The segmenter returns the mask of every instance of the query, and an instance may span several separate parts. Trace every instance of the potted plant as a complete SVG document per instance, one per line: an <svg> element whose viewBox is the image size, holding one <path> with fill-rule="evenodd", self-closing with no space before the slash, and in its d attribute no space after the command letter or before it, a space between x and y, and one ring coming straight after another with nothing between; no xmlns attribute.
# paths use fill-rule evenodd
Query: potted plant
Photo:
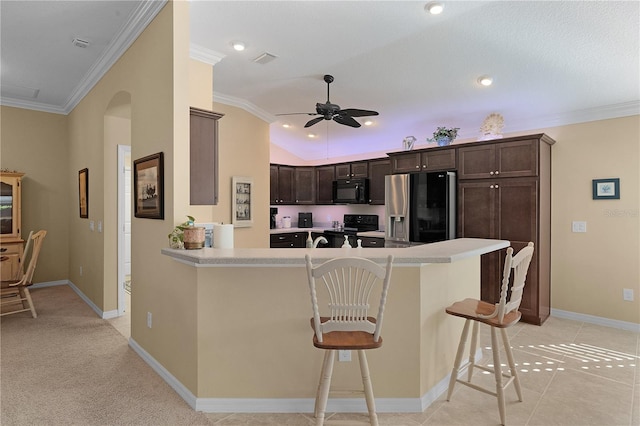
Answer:
<svg viewBox="0 0 640 426"><path fill-rule="evenodd" d="M457 131L458 133L459 128L454 128L438 127L436 131L433 134L433 138L427 138L427 142L434 143L432 142L437 142L439 146L446 146L450 144L457 136Z"/></svg>
<svg viewBox="0 0 640 426"><path fill-rule="evenodd" d="M168 236L169 240L170 248L179 249L185 248L188 249L195 249L204 247L205 235L205 228L201 227L194 227L195 218L191 216L187 216L188 220L177 226L174 229Z"/></svg>

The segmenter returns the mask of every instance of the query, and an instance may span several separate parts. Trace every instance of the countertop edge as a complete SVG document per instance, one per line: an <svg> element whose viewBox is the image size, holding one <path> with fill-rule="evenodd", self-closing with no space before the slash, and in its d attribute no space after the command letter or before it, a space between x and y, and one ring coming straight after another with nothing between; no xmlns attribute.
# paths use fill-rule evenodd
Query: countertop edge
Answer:
<svg viewBox="0 0 640 426"><path fill-rule="evenodd" d="M313 263L321 263L336 257L342 257L353 256L366 258L378 263L385 263L388 255L394 255L394 266L417 266L422 264L439 263L450 263L492 252L509 246L511 242L504 240L465 238L403 248L322 248L318 249L292 248L273 249L267 248L252 248L220 249L206 248L194 250L187 250L162 248L160 253L180 262L197 267L292 267L305 266L305 254L311 254Z"/></svg>

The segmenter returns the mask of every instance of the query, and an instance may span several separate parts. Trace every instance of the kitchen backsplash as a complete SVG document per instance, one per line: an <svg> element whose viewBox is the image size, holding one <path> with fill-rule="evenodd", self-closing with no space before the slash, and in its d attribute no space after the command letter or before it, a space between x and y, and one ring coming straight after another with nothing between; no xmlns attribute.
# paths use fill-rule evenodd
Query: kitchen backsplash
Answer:
<svg viewBox="0 0 640 426"><path fill-rule="evenodd" d="M383 231L385 212L383 205L357 205L274 205L270 206L278 209L277 221L281 221L284 216L291 216L291 226L295 228L298 227L298 212L311 212L313 217L313 227L320 228L330 228L332 225L332 221L336 221L342 222L345 214L374 214L379 216L379 228Z"/></svg>

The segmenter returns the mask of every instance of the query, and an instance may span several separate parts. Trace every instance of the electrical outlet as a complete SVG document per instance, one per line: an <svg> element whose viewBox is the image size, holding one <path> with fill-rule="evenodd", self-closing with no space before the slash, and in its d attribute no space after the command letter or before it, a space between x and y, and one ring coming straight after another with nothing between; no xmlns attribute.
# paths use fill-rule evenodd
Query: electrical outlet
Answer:
<svg viewBox="0 0 640 426"><path fill-rule="evenodd" d="M148 328L152 328L152 314L151 312L147 312L147 326Z"/></svg>
<svg viewBox="0 0 640 426"><path fill-rule="evenodd" d="M338 360L341 362L350 362L351 360L351 351L349 350L339 350L338 353Z"/></svg>
<svg viewBox="0 0 640 426"><path fill-rule="evenodd" d="M625 289L627 288L623 289L623 299L626 301L633 301L634 299L634 293L633 289Z"/></svg>
<svg viewBox="0 0 640 426"><path fill-rule="evenodd" d="M82 276L83 274L83 268L81 265L79 268L79 275Z"/></svg>

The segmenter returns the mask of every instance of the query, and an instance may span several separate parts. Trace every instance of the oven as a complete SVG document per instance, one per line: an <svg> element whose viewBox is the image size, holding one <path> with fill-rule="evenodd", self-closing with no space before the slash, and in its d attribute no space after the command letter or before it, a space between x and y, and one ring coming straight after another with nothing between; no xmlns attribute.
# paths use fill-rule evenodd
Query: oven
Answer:
<svg viewBox="0 0 640 426"><path fill-rule="evenodd" d="M352 247L357 247L357 232L375 231L378 230L378 215L367 215L345 214L344 217L344 227L324 230L324 235L328 242L326 247L333 248L341 248L345 241L345 236L347 236L349 243Z"/></svg>

